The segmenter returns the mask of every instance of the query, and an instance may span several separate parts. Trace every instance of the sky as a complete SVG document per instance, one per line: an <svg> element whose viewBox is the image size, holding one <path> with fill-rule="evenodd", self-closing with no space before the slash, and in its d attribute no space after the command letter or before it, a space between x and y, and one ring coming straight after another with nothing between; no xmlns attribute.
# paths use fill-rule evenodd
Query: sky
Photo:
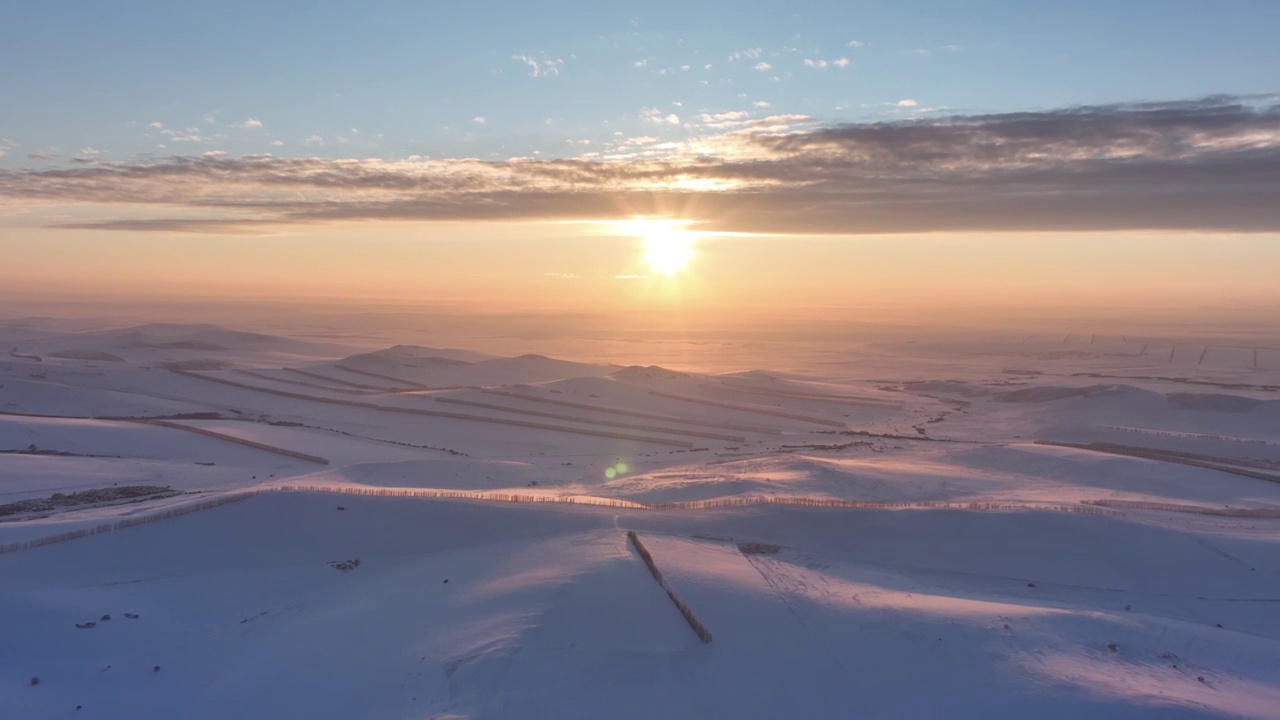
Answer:
<svg viewBox="0 0 1280 720"><path fill-rule="evenodd" d="M717 307L1020 304L1280 304L1280 82L1279 4L1269 0L1041 3L983 0L964 2L715 3L299 3L0 2L0 251L0 285L11 295L103 294L418 298L481 307Z"/></svg>

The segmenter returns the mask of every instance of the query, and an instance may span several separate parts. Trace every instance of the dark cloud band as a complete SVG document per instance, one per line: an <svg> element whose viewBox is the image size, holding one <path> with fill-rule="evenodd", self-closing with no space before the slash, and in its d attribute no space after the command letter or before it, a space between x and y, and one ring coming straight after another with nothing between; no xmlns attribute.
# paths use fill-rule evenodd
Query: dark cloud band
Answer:
<svg viewBox="0 0 1280 720"><path fill-rule="evenodd" d="M99 164L61 169L0 171L0 195L17 200L80 201L148 206L147 219L80 222L66 227L196 232L261 232L274 226L345 220L458 220L603 219L636 214L678 215L705 222L704 228L747 232L834 233L1042 230L1196 230L1230 232L1280 232L1280 108L1273 97L1216 97L1193 101L1077 107L1055 110L840 125L790 133L746 128L711 138L714 152L679 151L664 158L403 162L268 158L176 158L153 162Z"/></svg>

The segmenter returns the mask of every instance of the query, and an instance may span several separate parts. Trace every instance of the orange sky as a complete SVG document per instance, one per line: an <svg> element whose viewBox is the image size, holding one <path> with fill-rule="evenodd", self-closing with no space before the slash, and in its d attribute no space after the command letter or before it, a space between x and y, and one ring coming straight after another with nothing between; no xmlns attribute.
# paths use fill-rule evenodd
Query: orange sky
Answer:
<svg viewBox="0 0 1280 720"><path fill-rule="evenodd" d="M594 310L700 309L746 305L782 308L819 306L943 308L949 306L1194 306L1235 302L1280 306L1275 270L1280 267L1280 237L1260 234L1146 233L951 233L845 236L719 235L695 236L690 264L668 277L645 263L645 238L620 234L619 227L596 223L480 222L368 222L297 225L270 235L226 235L7 227L0 281L9 295L61 293L144 296L367 297L449 302L474 309L587 308Z"/></svg>

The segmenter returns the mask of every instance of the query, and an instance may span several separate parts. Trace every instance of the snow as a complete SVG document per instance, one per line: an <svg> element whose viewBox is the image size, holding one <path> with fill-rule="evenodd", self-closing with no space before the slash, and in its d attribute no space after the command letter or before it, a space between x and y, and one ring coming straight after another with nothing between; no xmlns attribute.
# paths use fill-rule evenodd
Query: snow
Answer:
<svg viewBox="0 0 1280 720"><path fill-rule="evenodd" d="M162 499L0 515L1 716L141 718L914 717L1276 717L1280 694L1280 519L1231 511L1280 510L1280 370L1274 337L1167 341L1082 332L931 332L906 341L893 332L861 345L792 347L771 368L671 367L616 352L562 358L477 340L479 352L449 337L423 345L383 338L344 344L215 326L28 319L0 325L0 338L17 352L0 358L0 503L127 485L166 485L178 493ZM669 586L714 637L702 644L625 538L636 530ZM1184 453L1210 463L1111 454L1093 441ZM784 500L859 502L861 507L799 507L758 502L694 510L688 502ZM1096 508L1098 500L1182 505L1175 510ZM685 447L610 436L610 432L685 440ZM15 546L78 531L85 537L21 548Z"/></svg>

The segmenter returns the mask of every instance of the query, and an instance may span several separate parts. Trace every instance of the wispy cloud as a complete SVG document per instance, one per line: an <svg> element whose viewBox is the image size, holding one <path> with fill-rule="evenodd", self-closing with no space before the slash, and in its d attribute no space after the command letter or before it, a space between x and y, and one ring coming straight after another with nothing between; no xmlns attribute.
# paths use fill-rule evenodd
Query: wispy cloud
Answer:
<svg viewBox="0 0 1280 720"><path fill-rule="evenodd" d="M539 77L558 76L564 65L564 59L552 59L543 54L540 58L527 55L513 55L511 59L524 63L529 69L529 76L537 78Z"/></svg>
<svg viewBox="0 0 1280 720"><path fill-rule="evenodd" d="M261 120L257 118L249 118L236 126L243 129L259 129L263 127L263 124Z"/></svg>
<svg viewBox="0 0 1280 720"><path fill-rule="evenodd" d="M472 121L475 124L479 125L483 125L487 123L486 117L482 116L475 116Z"/></svg>
<svg viewBox="0 0 1280 720"><path fill-rule="evenodd" d="M807 67L821 70L825 70L831 67L843 69L849 67L851 63L848 58L840 58L830 61L823 59L810 59L806 58L802 63Z"/></svg>
<svg viewBox="0 0 1280 720"><path fill-rule="evenodd" d="M845 46L857 49L864 48L866 45L866 43L858 40L852 40L845 44L847 45Z"/></svg>
<svg viewBox="0 0 1280 720"><path fill-rule="evenodd" d="M764 52L762 48L758 47L734 52L727 57L730 62L735 62L742 59L757 59L761 58Z"/></svg>
<svg viewBox="0 0 1280 720"><path fill-rule="evenodd" d="M698 123L711 129L727 129L744 127L749 123L750 113L743 111L729 111L718 113L702 113L697 116Z"/></svg>
<svg viewBox="0 0 1280 720"><path fill-rule="evenodd" d="M659 108L644 108L640 114L641 118L647 122L658 124L664 124L677 125L681 122L679 116L673 113L663 113Z"/></svg>
<svg viewBox="0 0 1280 720"><path fill-rule="evenodd" d="M72 157L73 161L79 163L96 163L104 151L88 146L81 149L77 154Z"/></svg>
<svg viewBox="0 0 1280 720"><path fill-rule="evenodd" d="M362 219L427 220L603 219L624 215L682 214L705 229L795 233L872 233L962 231L1200 230L1230 232L1280 232L1280 98L1269 96L1075 107L1044 111L934 117L796 129L798 119L707 116L710 122L738 123L674 143L653 142L642 147L662 155L603 152L588 159L481 161L473 159L341 160L256 157L171 158L154 162L97 162L69 168L0 170L0 200L21 204L34 199L107 205L104 217L119 218L123 207L136 207L138 219L83 220L69 227L245 232L285 225Z"/></svg>
<svg viewBox="0 0 1280 720"><path fill-rule="evenodd" d="M902 99L897 102L895 106L902 107L916 107L918 104L916 100L912 99Z"/></svg>
<svg viewBox="0 0 1280 720"><path fill-rule="evenodd" d="M148 124L148 128L157 131L173 142L184 142L203 143L210 142L212 138L202 135L199 127L192 126L181 130L167 127L161 121L156 121Z"/></svg>
<svg viewBox="0 0 1280 720"><path fill-rule="evenodd" d="M772 65L767 62L762 61L753 66L753 70L764 72L772 69Z"/></svg>

